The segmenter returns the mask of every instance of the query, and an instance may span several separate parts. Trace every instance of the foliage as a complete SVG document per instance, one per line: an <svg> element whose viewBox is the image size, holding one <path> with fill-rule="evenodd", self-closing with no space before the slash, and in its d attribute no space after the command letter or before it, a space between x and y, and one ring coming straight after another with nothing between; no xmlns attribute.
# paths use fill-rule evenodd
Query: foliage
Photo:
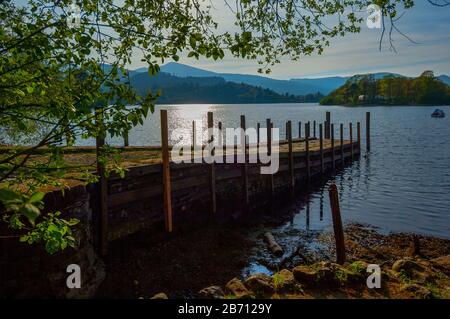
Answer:
<svg viewBox="0 0 450 319"><path fill-rule="evenodd" d="M366 267L365 267L363 262L359 261L354 261L350 266L351 271L356 274L361 274L366 271Z"/></svg>
<svg viewBox="0 0 450 319"><path fill-rule="evenodd" d="M274 103L292 103L317 102L324 96L319 93L300 96L285 94L278 94L272 90L246 84L242 83L227 82L222 77L186 77L182 78L165 73L160 73L152 78L145 74L140 74L131 78L132 85L140 95L144 95L149 90L161 90L161 95L158 99L158 103L165 104L173 103L177 104L188 103Z"/></svg>
<svg viewBox="0 0 450 319"><path fill-rule="evenodd" d="M332 92L319 102L324 105L330 105L334 104L341 105L442 105L450 104L450 87L432 75L425 73L419 77L415 78L398 77L388 76L377 80L371 75L360 75L350 78L344 85Z"/></svg>
<svg viewBox="0 0 450 319"><path fill-rule="evenodd" d="M17 185L27 198L46 185L65 187L59 180L65 175L63 150L66 145L73 145L76 140L109 136L122 136L132 127L143 123L143 119L153 110L157 92L146 92L145 96L138 95L130 84L130 76L126 68L137 56L148 65L148 73L153 76L159 72L159 65L169 59L177 62L183 53L189 58L223 59L226 51L232 57L258 60L261 72L269 72L271 65L280 62L282 57L297 59L304 55L322 52L332 38L359 31L359 25L363 20L359 12L372 2L367 0L325 0L321 1L301 0L264 1L238 0L232 11L235 17L235 31L221 31L211 12L211 3L206 0L74 0L80 9L79 22L68 12L73 0L48 1L28 0L24 6L10 0L2 0L0 7L0 143L28 145L26 149L9 149L0 153L0 179L3 189L18 192ZM410 8L414 2L410 0L375 0L383 9L383 14L392 18L397 16L398 7ZM55 215L51 218L39 216L30 225L33 230L40 231L65 222ZM108 147L100 149L99 162L107 163L111 158L116 159L110 168L123 172L116 157L107 153ZM33 152L47 146L51 154L45 162L31 161ZM40 237L50 243L49 249L63 248L64 244L53 243L50 237L57 234L51 230ZM96 181L96 177L86 172L86 182Z"/></svg>

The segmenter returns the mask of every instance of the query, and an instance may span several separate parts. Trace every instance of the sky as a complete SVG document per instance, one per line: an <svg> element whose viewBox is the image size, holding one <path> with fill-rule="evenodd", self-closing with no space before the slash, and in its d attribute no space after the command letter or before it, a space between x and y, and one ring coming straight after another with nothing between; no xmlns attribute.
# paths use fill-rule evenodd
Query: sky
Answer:
<svg viewBox="0 0 450 319"><path fill-rule="evenodd" d="M417 43L412 43L398 34L394 34L395 47L397 52L389 51L389 44L385 42L380 53L378 46L381 33L381 29L369 29L364 23L360 34L353 34L333 40L330 47L326 48L324 54L303 57L298 61L283 59L281 63L271 68L272 72L268 77L280 79L286 79L304 77L313 78L331 76L344 76L353 75L358 73L385 72L399 73L408 76L418 76L425 70L433 70L436 75L446 74L450 76L450 6L444 7L434 7L425 0L416 0L415 7L408 10L397 23L398 28ZM258 66L256 62L226 57L220 61L201 59L199 61L182 56L179 62L193 66L217 72L252 74L257 74ZM233 28L231 11L223 5L224 0L211 0L214 7L212 13L221 28ZM132 67L139 67L144 66L137 62Z"/></svg>

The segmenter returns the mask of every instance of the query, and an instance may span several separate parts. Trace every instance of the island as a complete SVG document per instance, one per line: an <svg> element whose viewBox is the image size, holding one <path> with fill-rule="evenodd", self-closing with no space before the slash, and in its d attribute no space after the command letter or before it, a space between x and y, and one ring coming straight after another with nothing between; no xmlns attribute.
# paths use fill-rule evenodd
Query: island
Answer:
<svg viewBox="0 0 450 319"><path fill-rule="evenodd" d="M418 77L414 78L392 75L387 75L381 78L377 78L372 74L356 75L347 80L345 84L330 93L320 101L320 105L345 105L349 106L366 105L450 105L450 87L439 79L435 77L433 71L425 71Z"/></svg>

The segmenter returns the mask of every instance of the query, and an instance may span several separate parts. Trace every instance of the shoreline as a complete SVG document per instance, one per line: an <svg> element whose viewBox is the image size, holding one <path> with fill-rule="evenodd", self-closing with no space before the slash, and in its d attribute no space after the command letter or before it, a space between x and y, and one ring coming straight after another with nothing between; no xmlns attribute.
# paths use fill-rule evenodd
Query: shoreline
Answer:
<svg viewBox="0 0 450 319"><path fill-rule="evenodd" d="M293 277L287 272L296 273L292 270L299 266L330 268L328 274L345 271L334 264L334 238L332 233L324 232L320 239L324 249L319 253L307 249L299 251L296 257L285 256L290 262L283 262L281 258L271 274L263 273L256 271L243 274L243 270L252 262L247 252L257 249L264 255L270 254L265 243L254 229L248 227L249 236L226 238L238 235L242 229L234 230L228 225L209 229L203 236L191 231L166 241L160 247L152 249L153 252L159 251L159 255L147 252L138 252L133 250L131 254L137 262L132 271L119 260L116 254L121 250L116 247L115 256L110 259L110 265L118 263L127 271L124 272L117 268L108 274L97 295L102 298L149 298L161 292L170 298L209 298L219 291L224 293L215 296L222 298L251 298L255 297L274 298L370 298L387 298L386 291L365 291L365 278L358 281L359 288L353 285L336 285L336 281L308 284L299 282L303 293L288 291L282 292L268 289L263 295L251 293L248 287L249 295L240 295L231 289L229 284L231 280L240 288L247 281L265 282L264 286L281 276ZM425 266L428 273L433 272L432 277L439 278L438 282L418 282L412 279L410 284L416 284L422 287L402 287L408 283L406 278L401 279L398 274L392 273L392 266L396 261L410 258L419 265L426 264L440 257L444 266L450 266L450 240L418 235L420 245L421 257L410 255L411 242L416 235L403 233L380 234L371 227L358 224L350 224L345 227L347 251L347 263L344 268L348 270L354 267L353 263L359 261L366 264L375 263L380 265L390 287L397 292L391 298L439 297L450 298L450 291L444 287L450 287L450 269L444 269L445 278L441 275L442 271L430 270ZM123 281L130 272L134 274L135 279ZM417 288L422 297L408 290ZM136 241L143 244L143 233ZM170 256L183 256L171 261ZM431 289L436 291L429 293L424 289ZM116 291L117 295L112 295L110 291Z"/></svg>

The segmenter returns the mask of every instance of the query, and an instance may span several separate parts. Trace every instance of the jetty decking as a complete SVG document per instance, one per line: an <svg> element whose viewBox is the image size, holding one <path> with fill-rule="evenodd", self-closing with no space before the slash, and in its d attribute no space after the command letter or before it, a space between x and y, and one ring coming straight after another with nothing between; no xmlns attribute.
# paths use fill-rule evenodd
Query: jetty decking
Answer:
<svg viewBox="0 0 450 319"><path fill-rule="evenodd" d="M356 138L354 138L352 122L348 124L348 136L344 137L344 124L340 124L338 136L334 137L335 129L328 111L324 123L313 122L313 129L310 122L304 123L304 136L302 137L302 124L299 123L298 138L293 138L291 121L286 122L286 139L279 142L279 169L273 174L260 174L260 168L268 164L249 162L249 157L263 147L272 153L272 143L271 130L267 130L267 142L260 142L260 135L257 143L249 145L246 139L242 139L241 146L234 147L234 154L223 154L224 145L216 148L214 154L215 158L232 156L236 158L245 151L244 162L204 163L174 163L170 156L170 147L168 139L167 110L161 110L161 162L129 168L124 178L114 175L106 177L102 165L97 166L100 179L95 195L99 222L98 234L101 254L106 254L108 241L133 233L155 222L164 220L166 232L172 232L177 223L189 218L194 218L201 212L206 212L209 216L224 215L237 208L249 207L254 203L261 204L282 193L293 194L307 185L314 178L329 174L358 158L361 151L361 131L359 121L356 126ZM366 113L366 141L370 141L369 122L371 113ZM208 127L213 128L213 114L208 112ZM97 139L97 150L104 144L104 139ZM245 117L241 115L241 128L245 130ZM268 118L265 126L273 128L273 124ZM197 156L191 152L192 159ZM220 121L217 127L222 128Z"/></svg>

